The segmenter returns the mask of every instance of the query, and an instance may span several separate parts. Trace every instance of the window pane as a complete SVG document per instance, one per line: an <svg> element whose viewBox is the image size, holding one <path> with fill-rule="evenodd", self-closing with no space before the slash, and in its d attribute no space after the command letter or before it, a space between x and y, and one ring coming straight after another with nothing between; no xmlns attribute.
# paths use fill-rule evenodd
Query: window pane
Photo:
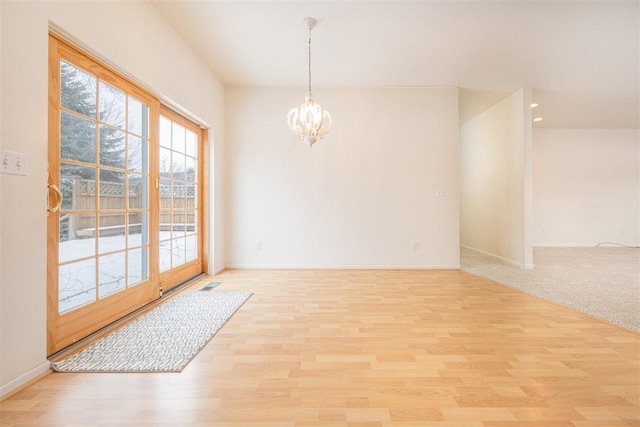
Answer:
<svg viewBox="0 0 640 427"><path fill-rule="evenodd" d="M91 167L81 166L73 164L61 163L60 168L60 183L59 187L63 195L63 201L61 207L62 210L95 210L95 169Z"/></svg>
<svg viewBox="0 0 640 427"><path fill-rule="evenodd" d="M186 225L186 211L182 211L174 210L172 217L173 218L172 223L172 237L180 237L185 235Z"/></svg>
<svg viewBox="0 0 640 427"><path fill-rule="evenodd" d="M148 207L147 201L148 187L148 179L146 176L138 174L129 174L128 177L129 181L128 185L129 185L128 195L129 199L129 209L147 209Z"/></svg>
<svg viewBox="0 0 640 427"><path fill-rule="evenodd" d="M197 207L198 186L195 184L187 183L186 196L186 207L189 208L197 208L198 206Z"/></svg>
<svg viewBox="0 0 640 427"><path fill-rule="evenodd" d="M187 155L186 160L186 175L185 179L188 181L192 182L196 182L197 180L197 163L195 158L189 157Z"/></svg>
<svg viewBox="0 0 640 427"><path fill-rule="evenodd" d="M132 171L141 172L148 172L148 141L134 136L129 135L128 140L129 141L128 148L128 169Z"/></svg>
<svg viewBox="0 0 640 427"><path fill-rule="evenodd" d="M193 157L197 157L197 139L196 134L192 131L188 129L186 131L186 154Z"/></svg>
<svg viewBox="0 0 640 427"><path fill-rule="evenodd" d="M148 248L144 247L144 248L135 249L128 252L128 285L132 286L144 281L148 278Z"/></svg>
<svg viewBox="0 0 640 427"><path fill-rule="evenodd" d="M66 112L62 111L61 115L60 141L61 143L61 158L66 159L90 163L96 163L95 152L96 126L94 122Z"/></svg>
<svg viewBox="0 0 640 427"><path fill-rule="evenodd" d="M171 209L171 202L172 198L171 193L171 181L167 180L160 180L160 186L159 191L160 197L160 201L159 205L161 210L166 209Z"/></svg>
<svg viewBox="0 0 640 427"><path fill-rule="evenodd" d="M99 120L117 127L124 128L125 120L125 103L126 97L123 92L100 80L99 87L100 111Z"/></svg>
<svg viewBox="0 0 640 427"><path fill-rule="evenodd" d="M172 245L172 255L171 262L172 268L174 268L184 264L185 263L186 249L185 250L186 242L184 237L182 238L171 239Z"/></svg>
<svg viewBox="0 0 640 427"><path fill-rule="evenodd" d="M197 258L197 238L196 234L191 236L187 236L186 241L186 262L188 262L193 260Z"/></svg>
<svg viewBox="0 0 640 427"><path fill-rule="evenodd" d="M172 123L172 146L171 146L173 150L181 153L185 153L185 128L177 123Z"/></svg>
<svg viewBox="0 0 640 427"><path fill-rule="evenodd" d="M95 301L95 273L95 258L66 265L59 266L59 312L62 313L90 302Z"/></svg>
<svg viewBox="0 0 640 427"><path fill-rule="evenodd" d="M125 288L126 284L125 256L125 252L99 257L99 297L104 297Z"/></svg>
<svg viewBox="0 0 640 427"><path fill-rule="evenodd" d="M172 205L173 209L182 209L186 208L185 201L185 193L186 191L184 183L178 181L174 181L173 184L172 201Z"/></svg>
<svg viewBox="0 0 640 427"><path fill-rule="evenodd" d="M99 156L101 165L125 169L125 133L121 131L108 126L100 125L100 152Z"/></svg>
<svg viewBox="0 0 640 427"><path fill-rule="evenodd" d="M187 234L192 234L197 232L197 211L195 210L189 210L187 211L186 220L186 225L187 223L186 230Z"/></svg>
<svg viewBox="0 0 640 427"><path fill-rule="evenodd" d="M126 202L125 173L104 169L100 169L100 209L126 209Z"/></svg>
<svg viewBox="0 0 640 427"><path fill-rule="evenodd" d="M86 214L74 213L76 214L61 215L60 226L59 262L66 262L95 255L95 214Z"/></svg>
<svg viewBox="0 0 640 427"><path fill-rule="evenodd" d="M128 131L145 137L149 137L149 119L148 106L142 103L136 99L128 96L129 105L128 106Z"/></svg>
<svg viewBox="0 0 640 427"><path fill-rule="evenodd" d="M165 239L169 239L171 236L171 210L161 210L159 219L160 223L160 240Z"/></svg>
<svg viewBox="0 0 640 427"><path fill-rule="evenodd" d="M134 212L129 213L128 236L128 248L143 246L149 243L149 239L148 232L149 228L148 221L148 216L147 212Z"/></svg>
<svg viewBox="0 0 640 427"><path fill-rule="evenodd" d="M172 173L173 179L185 180L185 156L176 152L172 152Z"/></svg>
<svg viewBox="0 0 640 427"><path fill-rule="evenodd" d="M159 271L162 272L167 270L171 268L171 240L167 240L165 241L161 241L159 247L160 260Z"/></svg>
<svg viewBox="0 0 640 427"><path fill-rule="evenodd" d="M159 168L160 176L163 177L167 177L167 178L171 176L172 169L171 160L171 151L164 148L160 148Z"/></svg>
<svg viewBox="0 0 640 427"><path fill-rule="evenodd" d="M95 119L96 113L96 78L61 59L60 66L60 85L61 105L68 109Z"/></svg>
<svg viewBox="0 0 640 427"><path fill-rule="evenodd" d="M167 148L171 148L171 121L164 117L160 116L160 145Z"/></svg>
<svg viewBox="0 0 640 427"><path fill-rule="evenodd" d="M100 218L98 250L100 254L117 251L125 249L125 219L126 215L123 211L122 213L116 213L102 214L98 217Z"/></svg>

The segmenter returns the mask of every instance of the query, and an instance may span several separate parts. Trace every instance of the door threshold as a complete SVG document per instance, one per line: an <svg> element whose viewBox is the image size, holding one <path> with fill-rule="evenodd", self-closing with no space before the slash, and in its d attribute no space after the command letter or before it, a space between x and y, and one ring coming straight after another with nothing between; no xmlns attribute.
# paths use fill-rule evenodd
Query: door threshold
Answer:
<svg viewBox="0 0 640 427"><path fill-rule="evenodd" d="M208 276L206 273L201 273L176 285L167 291L160 297L96 331L76 342L54 353L46 358L51 362L55 362L72 355L82 350L99 339L103 337L149 311L158 306L167 300L172 298L192 284Z"/></svg>

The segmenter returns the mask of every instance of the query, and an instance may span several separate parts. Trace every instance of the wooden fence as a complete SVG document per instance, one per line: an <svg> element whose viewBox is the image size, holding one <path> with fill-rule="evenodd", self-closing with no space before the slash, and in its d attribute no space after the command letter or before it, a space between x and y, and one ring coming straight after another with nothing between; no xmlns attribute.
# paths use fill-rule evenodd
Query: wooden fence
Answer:
<svg viewBox="0 0 640 427"><path fill-rule="evenodd" d="M63 206L63 210L81 211L91 211L100 208L98 229L101 235L125 234L125 219L128 199L128 209L145 209L144 205L147 198L145 186L139 182L128 182L128 192L125 183L101 181L98 202L100 206L96 206L96 181L77 177L72 177L70 182L71 188L71 200L67 200ZM170 230L172 223L175 229L195 230L196 218L195 212L196 204L196 187L193 183L174 182L174 186L160 185L159 189L160 223L161 230ZM78 238L94 237L96 230L96 219L93 212L89 213L78 212L66 214L61 212L61 230L65 229L66 239L71 240ZM139 233L143 219L143 212L129 212L129 233Z"/></svg>

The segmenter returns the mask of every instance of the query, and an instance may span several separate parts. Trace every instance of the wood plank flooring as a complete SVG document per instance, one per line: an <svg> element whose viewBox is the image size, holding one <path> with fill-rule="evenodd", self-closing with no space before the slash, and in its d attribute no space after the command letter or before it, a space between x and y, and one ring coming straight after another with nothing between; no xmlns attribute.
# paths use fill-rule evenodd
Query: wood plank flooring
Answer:
<svg viewBox="0 0 640 427"><path fill-rule="evenodd" d="M182 373L138 374L51 374L0 404L0 424L50 426L245 426L252 427L357 426L405 427L412 426L499 427L640 427L640 339L639 335L461 271L441 270L229 270L191 286L192 291L213 280L223 283L211 292L252 291L253 295Z"/></svg>

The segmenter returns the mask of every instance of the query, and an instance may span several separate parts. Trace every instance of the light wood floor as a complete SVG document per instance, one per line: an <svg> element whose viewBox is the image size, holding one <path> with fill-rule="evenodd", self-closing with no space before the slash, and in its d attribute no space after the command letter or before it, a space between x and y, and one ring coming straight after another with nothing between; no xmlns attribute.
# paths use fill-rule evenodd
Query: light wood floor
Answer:
<svg viewBox="0 0 640 427"><path fill-rule="evenodd" d="M253 295L181 374L52 374L0 404L0 424L18 425L201 426L319 426L592 427L640 426L640 336L481 278L459 271L286 271L230 270L191 287L195 290L211 280L224 282L215 291L253 291Z"/></svg>

